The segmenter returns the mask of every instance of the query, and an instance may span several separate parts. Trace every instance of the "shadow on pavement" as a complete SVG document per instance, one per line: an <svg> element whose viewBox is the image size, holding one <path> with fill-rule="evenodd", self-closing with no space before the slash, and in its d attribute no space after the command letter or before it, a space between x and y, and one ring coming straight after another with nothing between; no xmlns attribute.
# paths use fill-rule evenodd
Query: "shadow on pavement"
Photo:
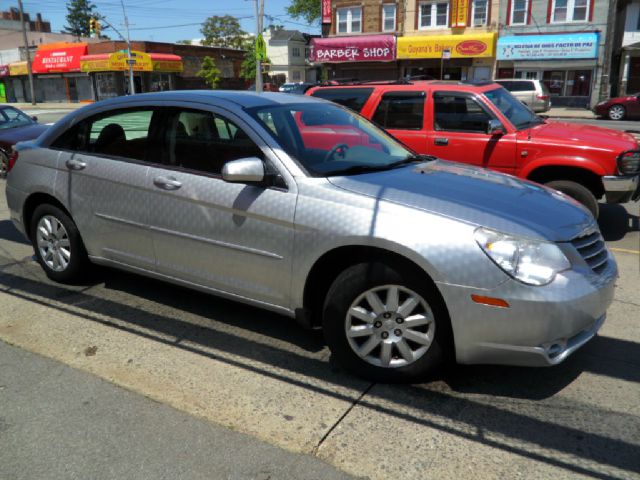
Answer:
<svg viewBox="0 0 640 480"><path fill-rule="evenodd" d="M30 244L14 226L11 220L5 219L0 220L0 240L5 240L17 243L20 243L28 245Z"/></svg>
<svg viewBox="0 0 640 480"><path fill-rule="evenodd" d="M161 343L304 388L326 396L352 402L353 398L342 393L336 386L368 392L359 403L360 407L486 445L594 478L614 478L601 470L613 467L630 472L640 472L638 437L640 422L636 416L576 401L551 398L585 371L592 369L599 374L640 382L637 365L607 359L608 349L625 347L631 358L640 358L640 345L608 338L590 344L590 352L579 352L562 366L546 369L532 369L497 367L459 367L447 372L441 380L422 385L379 385L372 389L370 384L346 374L328 363L321 337L314 333L305 332L292 320L274 314L171 285L113 271L106 273L106 289L120 290L143 300L177 309L176 315L151 312L135 306L97 296L94 292L76 291L60 286L48 287L49 293L42 298L42 282L4 271L0 273L0 285L13 287L5 293ZM515 405L497 401L496 396L528 400ZM191 324L181 312L197 315ZM268 344L263 336L275 340ZM49 298L57 298L59 303L52 303Z"/></svg>
<svg viewBox="0 0 640 480"><path fill-rule="evenodd" d="M640 231L640 218L636 215L630 214L622 204L600 204L600 213L598 221L603 237L607 241L615 241L623 239L625 235L631 232L636 232Z"/></svg>

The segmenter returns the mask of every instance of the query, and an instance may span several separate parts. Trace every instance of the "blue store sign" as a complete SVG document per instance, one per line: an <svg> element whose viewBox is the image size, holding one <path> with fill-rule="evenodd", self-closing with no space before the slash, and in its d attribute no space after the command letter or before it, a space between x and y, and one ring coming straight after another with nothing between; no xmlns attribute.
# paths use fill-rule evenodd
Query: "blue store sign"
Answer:
<svg viewBox="0 0 640 480"><path fill-rule="evenodd" d="M506 36L499 38L497 44L497 60L541 60L564 59L588 59L597 58L598 54L599 33L580 33L578 34L540 35Z"/></svg>

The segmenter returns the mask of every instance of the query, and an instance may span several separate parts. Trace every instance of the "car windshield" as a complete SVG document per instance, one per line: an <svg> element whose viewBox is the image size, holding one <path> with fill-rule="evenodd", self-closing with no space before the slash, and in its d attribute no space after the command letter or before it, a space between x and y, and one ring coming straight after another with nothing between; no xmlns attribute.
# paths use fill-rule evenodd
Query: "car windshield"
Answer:
<svg viewBox="0 0 640 480"><path fill-rule="evenodd" d="M387 134L362 117L341 106L325 103L312 103L288 104L246 109L251 116L261 123L286 152L314 176L322 176L347 175L394 168L415 161L424 160L400 144Z"/></svg>
<svg viewBox="0 0 640 480"><path fill-rule="evenodd" d="M4 108L0 108L0 129L8 129L28 125L35 123L31 118L19 110L12 107L6 107Z"/></svg>
<svg viewBox="0 0 640 480"><path fill-rule="evenodd" d="M544 120L529 109L504 88L500 87L493 90L488 91L484 93L488 100L492 102L512 124L516 129L521 130L532 127L534 125L544 123Z"/></svg>

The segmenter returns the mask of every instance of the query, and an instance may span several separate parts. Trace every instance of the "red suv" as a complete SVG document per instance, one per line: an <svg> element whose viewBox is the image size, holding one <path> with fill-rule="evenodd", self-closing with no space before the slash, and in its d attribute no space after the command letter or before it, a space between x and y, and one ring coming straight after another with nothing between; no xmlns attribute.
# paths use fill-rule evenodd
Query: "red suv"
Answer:
<svg viewBox="0 0 640 480"><path fill-rule="evenodd" d="M591 126L552 121L539 117L498 84L490 82L472 84L460 82L432 81L364 83L311 88L306 94L336 102L354 110L377 124L418 153L493 169L544 184L576 199L586 206L594 216L598 215L598 199L604 196L608 203L623 203L639 197L640 151L634 136L619 131Z"/></svg>

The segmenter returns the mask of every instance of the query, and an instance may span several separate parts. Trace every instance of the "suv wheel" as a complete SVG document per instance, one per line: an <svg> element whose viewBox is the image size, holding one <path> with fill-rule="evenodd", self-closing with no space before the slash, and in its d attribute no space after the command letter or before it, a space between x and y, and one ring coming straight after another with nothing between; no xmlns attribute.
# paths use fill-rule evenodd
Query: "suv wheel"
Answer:
<svg viewBox="0 0 640 480"><path fill-rule="evenodd" d="M447 314L438 296L425 280L402 270L382 263L363 263L348 268L339 275L329 290L324 306L323 319L324 336L333 354L339 362L352 372L375 381L392 382L418 381L425 378L443 362L450 337L450 326Z"/></svg>
<svg viewBox="0 0 640 480"><path fill-rule="evenodd" d="M599 206L597 200L594 195L589 189L582 185L572 181L558 180L547 182L545 185L550 188L557 190L573 198L585 206L592 214L596 218L598 218L599 212Z"/></svg>
<svg viewBox="0 0 640 480"><path fill-rule="evenodd" d="M614 120L622 120L625 118L626 114L626 110L624 106L620 105L612 105L608 110L608 115L609 119Z"/></svg>
<svg viewBox="0 0 640 480"><path fill-rule="evenodd" d="M87 254L76 226L69 216L58 207L48 204L42 204L35 209L31 222L31 238L37 260L44 270L48 277L55 281L65 283L76 281L83 276L88 260Z"/></svg>

